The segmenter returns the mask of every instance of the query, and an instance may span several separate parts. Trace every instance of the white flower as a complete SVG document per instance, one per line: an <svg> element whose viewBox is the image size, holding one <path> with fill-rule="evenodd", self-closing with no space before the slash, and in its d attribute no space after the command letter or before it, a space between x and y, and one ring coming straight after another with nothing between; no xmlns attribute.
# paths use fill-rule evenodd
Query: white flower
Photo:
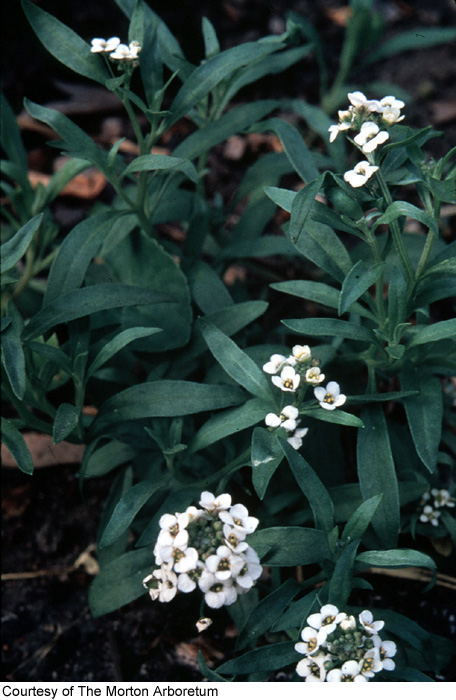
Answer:
<svg viewBox="0 0 456 700"><path fill-rule="evenodd" d="M143 581L144 586L149 589L149 594L153 601L157 599L161 602L169 602L174 598L177 592L177 576L169 567L163 566L160 569L153 571L152 575L147 576ZM156 585L150 585L154 582Z"/></svg>
<svg viewBox="0 0 456 700"><path fill-rule="evenodd" d="M382 107L379 101L375 100L368 100L362 92L357 91L353 93L348 93L348 98L352 105L359 110L366 110L372 112L382 112Z"/></svg>
<svg viewBox="0 0 456 700"><path fill-rule="evenodd" d="M178 573L185 573L192 570L196 567L198 561L199 555L198 551L192 547L188 547L185 551L183 556L175 558L174 571Z"/></svg>
<svg viewBox="0 0 456 700"><path fill-rule="evenodd" d="M208 606L214 608L219 608L225 605L230 605L235 602L237 596L237 592L232 580L229 580L224 582L218 581L212 573L206 570L204 570L198 582L199 587L205 594L205 600Z"/></svg>
<svg viewBox="0 0 456 700"><path fill-rule="evenodd" d="M360 663L360 670L362 675L367 678L371 678L378 672L382 670L383 666L380 660L379 651L375 648L367 651L364 656Z"/></svg>
<svg viewBox="0 0 456 700"><path fill-rule="evenodd" d="M373 635L372 640L379 654L379 658L383 669L390 671L395 669L395 662L391 660L393 656L395 656L397 649L396 644L392 641L387 640L383 641L381 639L378 635Z"/></svg>
<svg viewBox="0 0 456 700"><path fill-rule="evenodd" d="M441 489L439 490L434 488L430 491L434 499L434 507L438 508L439 507L443 507L445 506L453 508L455 505L454 499L450 495L449 491L445 489Z"/></svg>
<svg viewBox="0 0 456 700"><path fill-rule="evenodd" d="M112 53L110 53L110 58L114 60L118 60L122 61L131 60L130 47L120 42Z"/></svg>
<svg viewBox="0 0 456 700"><path fill-rule="evenodd" d="M326 675L324 664L330 657L321 653L311 657L305 658L298 662L296 669L298 675L305 678L307 682L324 682Z"/></svg>
<svg viewBox="0 0 456 700"><path fill-rule="evenodd" d="M208 617L203 617L205 618L201 618L196 622L196 626L199 633L200 632L207 630L210 625L212 625L213 621L212 619Z"/></svg>
<svg viewBox="0 0 456 700"><path fill-rule="evenodd" d="M100 38L95 38L91 40L91 53L105 52L109 53L115 50L120 43L120 39L117 37L112 37L107 40Z"/></svg>
<svg viewBox="0 0 456 700"><path fill-rule="evenodd" d="M258 526L259 520L253 516L249 516L247 508L241 504L236 504L227 511L223 511L219 513L219 519L223 522L231 527L235 535L241 540L245 539L246 535L253 533Z"/></svg>
<svg viewBox="0 0 456 700"><path fill-rule="evenodd" d="M404 115L401 116L399 108L392 107L386 107L383 111L381 117L383 121L390 125L401 121L404 119Z"/></svg>
<svg viewBox="0 0 456 700"><path fill-rule="evenodd" d="M172 545L176 547L186 546L188 542L188 533L186 529L189 519L188 515L184 513L174 515L169 514L165 514L160 518L159 523L161 530L157 540L157 544L165 546L166 545Z"/></svg>
<svg viewBox="0 0 456 700"><path fill-rule="evenodd" d="M217 549L215 554L209 556L205 561L206 566L208 571L213 574L217 581L226 581L239 573L243 566L243 560L240 556L235 554L230 548L225 545L220 545Z"/></svg>
<svg viewBox="0 0 456 700"><path fill-rule="evenodd" d="M131 41L129 45L130 57L132 60L137 59L138 55L140 52L142 48L139 43L139 42L135 41Z"/></svg>
<svg viewBox="0 0 456 700"><path fill-rule="evenodd" d="M286 391L295 392L299 385L300 381L300 375L296 373L292 366L285 366L282 370L279 376L273 376L271 379L275 386L279 387L282 391Z"/></svg>
<svg viewBox="0 0 456 700"><path fill-rule="evenodd" d="M307 434L309 428L301 428L295 430L294 434L288 437L287 441L293 448L297 450L301 447L303 442L302 438Z"/></svg>
<svg viewBox="0 0 456 700"><path fill-rule="evenodd" d="M319 613L312 614L307 619L307 624L318 630L324 627L327 635L334 631L339 623L347 617L346 613L340 612L337 607L331 604L327 604L322 607Z"/></svg>
<svg viewBox="0 0 456 700"><path fill-rule="evenodd" d="M384 621L374 621L373 618L372 612L368 610L363 610L359 615L359 621L365 631L369 634L374 634L380 631L384 626Z"/></svg>
<svg viewBox="0 0 456 700"><path fill-rule="evenodd" d="M299 653L307 655L312 655L316 653L321 645L325 643L327 636L327 631L324 627L317 630L313 627L307 626L302 630L301 634L302 642L295 643L295 650Z"/></svg>
<svg viewBox="0 0 456 700"><path fill-rule="evenodd" d="M340 622L340 628L345 631L351 630L356 628L356 621L353 615L350 615Z"/></svg>
<svg viewBox="0 0 456 700"><path fill-rule="evenodd" d="M433 526L437 527L439 524L439 519L441 514L439 510L434 510L431 505L425 505L419 519L421 522L428 523L430 522Z"/></svg>
<svg viewBox="0 0 456 700"><path fill-rule="evenodd" d="M296 362L301 363L305 362L311 359L311 351L309 346L295 345L292 349L292 356L288 358L287 362L290 364L293 364L293 360Z"/></svg>
<svg viewBox="0 0 456 700"><path fill-rule="evenodd" d="M287 362L287 358L280 354L273 354L268 362L263 365L263 371L269 374L273 375L278 373L281 369L283 365Z"/></svg>
<svg viewBox="0 0 456 700"><path fill-rule="evenodd" d="M321 372L319 367L311 367L306 371L305 378L306 382L310 384L319 384L325 379L325 375Z"/></svg>
<svg viewBox="0 0 456 700"><path fill-rule="evenodd" d="M314 394L319 402L321 407L328 410L332 410L344 404L346 400L346 396L340 393L340 388L338 382L330 381L326 387L327 388L319 387L314 388Z"/></svg>
<svg viewBox="0 0 456 700"><path fill-rule="evenodd" d="M223 534L225 539L224 542L235 554L239 554L243 552L248 548L248 544L244 540L245 535L243 535L229 524L225 523L223 526Z"/></svg>
<svg viewBox="0 0 456 700"><path fill-rule="evenodd" d="M337 137L341 129L340 125L336 124L335 125L331 125L328 129L330 133L329 140L331 144Z"/></svg>
<svg viewBox="0 0 456 700"><path fill-rule="evenodd" d="M344 180L349 183L353 187L359 187L363 186L378 169L378 166L369 165L368 161L361 161L355 165L354 169L348 171L344 173Z"/></svg>
<svg viewBox="0 0 456 700"><path fill-rule="evenodd" d="M239 573L234 573L233 577L238 587L244 591L244 592L252 587L254 583L261 575L263 568L260 564L258 555L252 547L249 547L242 555L243 561L243 566Z"/></svg>
<svg viewBox="0 0 456 700"><path fill-rule="evenodd" d="M372 153L377 147L377 146L386 141L389 137L388 131L381 131L376 123L368 121L362 124L360 132L354 139L355 143L360 146L365 153Z"/></svg>
<svg viewBox="0 0 456 700"><path fill-rule="evenodd" d="M231 496L228 494L222 494L216 497L210 492L205 491L201 493L201 499L199 503L203 509L212 514L216 513L223 510L227 510L231 505Z"/></svg>
<svg viewBox="0 0 456 700"><path fill-rule="evenodd" d="M402 101L397 99L393 96L386 96L380 100L380 104L384 111L385 108L391 107L395 109L402 109L405 105L406 104Z"/></svg>
<svg viewBox="0 0 456 700"><path fill-rule="evenodd" d="M186 593L193 591L196 587L199 579L204 569L204 564L197 560L195 568L191 569L184 573L180 573L177 579L177 589L183 592Z"/></svg>
<svg viewBox="0 0 456 700"><path fill-rule="evenodd" d="M201 509L199 509L194 506L190 506L186 509L185 513L188 517L189 522L195 521L200 518L204 515L204 511Z"/></svg>
<svg viewBox="0 0 456 700"><path fill-rule="evenodd" d="M326 678L327 682L367 682L367 680L360 672L360 664L354 660L349 660L342 665L341 669L332 669L328 674Z"/></svg>
<svg viewBox="0 0 456 700"><path fill-rule="evenodd" d="M265 424L272 428L281 427L289 432L295 430L297 423L296 419L299 414L299 410L295 406L289 405L284 407L279 415L272 413L268 413L265 418Z"/></svg>

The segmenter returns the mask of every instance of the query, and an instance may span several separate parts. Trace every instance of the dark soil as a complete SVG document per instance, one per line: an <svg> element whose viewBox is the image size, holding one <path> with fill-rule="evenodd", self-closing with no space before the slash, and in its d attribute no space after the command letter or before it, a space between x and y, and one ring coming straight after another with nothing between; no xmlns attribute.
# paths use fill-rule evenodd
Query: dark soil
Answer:
<svg viewBox="0 0 456 700"><path fill-rule="evenodd" d="M95 542L99 514L111 482L108 477L87 482L81 495L76 477L77 465L38 469L33 478L11 469L3 469L3 571L9 575L3 582L2 623L4 678L16 681L193 681L201 679L196 660L199 648L215 666L233 653L235 631L226 612L215 614L212 628L198 637L193 626L198 616L198 604L189 612L187 596L178 597L171 605L152 604L147 596L106 617L93 620L88 609L87 596L92 577L83 566L73 568L78 557ZM332 69L336 70L343 30L327 17L328 8L342 8L346 3L331 0L278 0L266 3L262 0L154 0L151 4L176 35L190 60L199 61L202 55L201 16L207 16L215 25L223 48L282 31L287 10L299 12L312 21L325 38ZM3 87L16 112L21 110L24 96L42 104L63 97L58 81L83 82L48 56L24 21L18 0L8 0L2 4L5 18L2 43ZM456 64L453 47L441 46L392 58L373 68L371 74L359 76L360 80L393 81L410 92L415 99L407 109L408 123L422 127L434 119L437 105L456 99ZM447 637L456 636L454 591L439 586L422 595L422 585L376 576L376 597L365 591L359 598L360 604L391 608L418 621L426 629ZM43 0L40 5L87 38L122 34L126 26L122 14L110 0L88 3ZM387 36L420 26L448 26L456 22L455 0L378 1L377 5L387 21ZM263 79L247 99L271 97L301 97L316 104L318 92L315 58L311 56L282 76ZM442 117L440 126L446 130L446 141L434 140L429 152L439 158L456 139L456 124ZM69 203L60 204L60 216L67 216L67 226L72 226L84 213L83 207ZM99 129L99 114L84 116L94 133ZM219 185L222 176L229 180L231 164L226 164L218 170ZM31 151L37 146L36 135L26 135L26 142ZM452 680L449 671L444 680Z"/></svg>

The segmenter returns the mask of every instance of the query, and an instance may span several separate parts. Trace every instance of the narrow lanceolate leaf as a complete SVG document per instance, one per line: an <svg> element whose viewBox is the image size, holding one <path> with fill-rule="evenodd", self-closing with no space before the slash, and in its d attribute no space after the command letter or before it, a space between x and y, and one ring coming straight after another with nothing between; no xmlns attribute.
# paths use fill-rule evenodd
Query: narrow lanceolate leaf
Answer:
<svg viewBox="0 0 456 700"><path fill-rule="evenodd" d="M331 308L338 309L339 305L340 294L339 290L324 283L304 280L292 280L284 282L274 283L270 285L273 289L302 298L310 300ZM375 320L375 315L356 301L346 308L352 313L355 313L361 316Z"/></svg>
<svg viewBox="0 0 456 700"><path fill-rule="evenodd" d="M419 221L435 233L438 234L438 225L435 219L426 212L407 202L403 201L396 201L388 207L383 215L375 221L375 228L382 224L389 224L394 221L403 216L406 216Z"/></svg>
<svg viewBox="0 0 456 700"><path fill-rule="evenodd" d="M54 421L53 430L53 441L55 445L65 439L73 430L77 426L79 419L79 412L76 406L66 403L62 403L58 408Z"/></svg>
<svg viewBox="0 0 456 700"><path fill-rule="evenodd" d="M251 455L252 467L252 483L259 498L263 499L270 480L283 459L283 453L277 440L277 435L262 427L256 427L253 432L252 439Z"/></svg>
<svg viewBox="0 0 456 700"><path fill-rule="evenodd" d="M2 275L13 268L16 265L26 252L34 236L38 230L44 214L39 214L31 219L23 226L5 243L1 247L1 273Z"/></svg>
<svg viewBox="0 0 456 700"><path fill-rule="evenodd" d="M217 672L228 674L247 674L262 671L269 671L282 668L290 664L298 661L302 657L294 650L294 642L279 642L274 644L270 644L260 648L249 651L238 658L229 660L217 668Z"/></svg>
<svg viewBox="0 0 456 700"><path fill-rule="evenodd" d="M361 539L370 523L382 499L382 495L378 495L364 501L354 512L346 524L343 531L341 540L348 543L352 541Z"/></svg>
<svg viewBox="0 0 456 700"><path fill-rule="evenodd" d="M260 421L263 421L268 410L263 400L256 398L247 401L242 405L214 415L203 425L193 437L188 448L189 453L196 452L208 446L229 435L235 434L254 425Z"/></svg>
<svg viewBox="0 0 456 700"><path fill-rule="evenodd" d="M415 370L411 367L400 374L401 387L405 390L418 390L418 395L404 400L404 405L410 430L417 453L427 468L432 472L436 469L438 453L442 430L443 402L442 386L439 379Z"/></svg>
<svg viewBox="0 0 456 700"><path fill-rule="evenodd" d="M169 301L164 295L149 289L114 283L104 283L75 290L64 295L41 309L32 319L25 329L24 340L28 340L41 335L54 326L106 309L155 303Z"/></svg>
<svg viewBox="0 0 456 700"><path fill-rule="evenodd" d="M398 486L386 422L382 409L378 406L369 406L362 411L361 418L365 427L358 432L357 453L358 473L363 500L382 495L382 499L372 518L372 525L377 535L385 547L392 547L396 545L400 522Z"/></svg>
<svg viewBox="0 0 456 700"><path fill-rule="evenodd" d="M340 316L346 312L351 306L355 302L378 280L384 269L384 262L373 265L366 265L361 259L353 266L343 283L340 294L338 310Z"/></svg>
<svg viewBox="0 0 456 700"><path fill-rule="evenodd" d="M334 506L327 490L313 469L295 449L284 440L279 441L290 467L301 490L308 500L314 516L315 526L328 533L334 528Z"/></svg>
<svg viewBox="0 0 456 700"><path fill-rule="evenodd" d="M316 179L319 177L319 171L315 164L313 155L305 143L303 137L295 126L279 118L272 118L262 123L262 129L272 131L277 135L281 142L285 152L295 170L302 180L307 183Z"/></svg>
<svg viewBox="0 0 456 700"><path fill-rule="evenodd" d="M330 557L327 536L323 531L309 528L291 526L289 527L274 527L258 530L249 537L249 543L260 555L263 564L271 566L295 566L321 562Z"/></svg>
<svg viewBox="0 0 456 700"><path fill-rule="evenodd" d="M136 157L122 173L121 178L133 172L164 170L173 170L181 172L187 176L192 182L197 183L199 178L195 167L192 162L184 158L179 158L161 154L153 154Z"/></svg>
<svg viewBox="0 0 456 700"><path fill-rule="evenodd" d="M211 385L181 380L159 380L130 387L118 393L109 399L103 404L94 424L94 428L97 433L104 428L107 423L115 423L120 421L151 417L175 417L224 408L242 403L245 399L245 394L240 388L224 385Z"/></svg>
<svg viewBox="0 0 456 700"><path fill-rule="evenodd" d="M95 579L89 592L89 604L93 616L98 617L113 611L129 603L144 594L145 590L142 584L143 579L154 567L151 557L151 551L148 547L129 551L106 565Z"/></svg>
<svg viewBox="0 0 456 700"><path fill-rule="evenodd" d="M20 470L27 474L32 474L34 470L34 466L31 454L24 439L12 422L2 417L1 420L1 427L2 441L10 451Z"/></svg>
<svg viewBox="0 0 456 700"><path fill-rule="evenodd" d="M12 389L17 398L21 400L24 396L26 385L26 372L25 357L21 337L23 323L21 314L11 301L7 308L11 323L3 330L1 338L1 361L9 380Z"/></svg>
<svg viewBox="0 0 456 700"><path fill-rule="evenodd" d="M347 545L338 559L329 584L329 600L340 609L343 609L347 602L351 592L353 580L354 565L357 551L360 541L356 540Z"/></svg>
<svg viewBox="0 0 456 700"><path fill-rule="evenodd" d="M118 334L102 348L86 372L86 379L93 375L98 369L125 346L136 339L146 337L161 332L161 328L151 328L136 327L128 329Z"/></svg>
<svg viewBox="0 0 456 700"><path fill-rule="evenodd" d="M108 523L105 528L99 543L100 548L108 546L120 537L130 525L139 511L161 484L156 484L150 481L141 481L130 488L122 497L117 504Z"/></svg>
<svg viewBox="0 0 456 700"><path fill-rule="evenodd" d="M388 568L417 567L423 567L435 571L436 565L433 559L424 553L409 549L393 549L391 550L369 551L358 555L357 561L364 565Z"/></svg>
<svg viewBox="0 0 456 700"><path fill-rule="evenodd" d="M375 335L368 329L350 322L337 319L323 319L309 318L307 319L290 319L282 322L285 326L298 333L311 336L329 336L342 337L347 339L370 343L376 343Z"/></svg>
<svg viewBox="0 0 456 700"><path fill-rule="evenodd" d="M201 318L200 323L201 331L211 352L229 376L237 382L244 388L252 394L267 401L274 401L274 396L272 392L270 383L264 373L253 360L244 353L231 339L215 326Z"/></svg>
<svg viewBox="0 0 456 700"><path fill-rule="evenodd" d="M104 62L101 57L91 53L89 45L73 31L56 18L46 12L37 5L27 0L22 0L22 5L27 18L38 37L45 47L55 58L75 72L104 85L110 76Z"/></svg>
<svg viewBox="0 0 456 700"><path fill-rule="evenodd" d="M456 319L450 319L448 320L442 321L426 326L418 326L414 328L415 332L409 343L409 347L410 347L430 342L435 342L444 339L451 338L456 339Z"/></svg>

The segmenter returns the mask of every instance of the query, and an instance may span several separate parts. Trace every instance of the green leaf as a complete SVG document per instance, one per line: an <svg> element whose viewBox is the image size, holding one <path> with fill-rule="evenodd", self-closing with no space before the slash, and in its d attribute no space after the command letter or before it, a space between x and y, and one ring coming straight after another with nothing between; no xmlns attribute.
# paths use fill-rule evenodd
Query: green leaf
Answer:
<svg viewBox="0 0 456 700"><path fill-rule="evenodd" d="M80 412L75 406L67 403L63 403L59 405L54 421L53 430L53 441L55 445L65 439L73 430L77 425L79 421Z"/></svg>
<svg viewBox="0 0 456 700"><path fill-rule="evenodd" d="M260 100L253 103L235 107L215 121L199 129L183 140L173 151L174 156L192 160L235 134L242 132L278 106L279 102L274 100Z"/></svg>
<svg viewBox="0 0 456 700"><path fill-rule="evenodd" d="M1 273L2 275L13 268L25 254L33 238L37 232L41 224L43 218L43 214L39 214L31 219L23 226L5 243L1 247Z"/></svg>
<svg viewBox="0 0 456 700"><path fill-rule="evenodd" d="M352 268L343 282L339 300L338 310L339 316L344 313L376 282L383 273L384 263L378 263L372 266L366 265L363 261L359 260Z"/></svg>
<svg viewBox="0 0 456 700"><path fill-rule="evenodd" d="M115 542L125 531L130 526L136 515L153 494L162 486L150 481L141 481L129 489L120 499L114 509L111 517L104 530L99 543L101 549Z"/></svg>
<svg viewBox="0 0 456 700"><path fill-rule="evenodd" d="M389 224L401 217L406 216L418 220L437 235L438 235L438 225L435 219L423 210L407 202L401 201L396 201L389 205L385 212L382 216L375 220L374 229L383 224Z"/></svg>
<svg viewBox="0 0 456 700"><path fill-rule="evenodd" d="M361 412L361 418L364 424L364 430L358 431L357 452L358 474L363 500L382 495L382 499L372 518L372 525L377 535L385 547L392 547L396 545L400 522L398 487L394 464L386 422L382 410L379 406L368 406Z"/></svg>
<svg viewBox="0 0 456 700"><path fill-rule="evenodd" d="M170 156L162 154L153 154L140 156L134 159L121 174L121 178L133 172L164 170L176 170L186 175L192 182L197 183L199 179L197 171L192 162L187 159Z"/></svg>
<svg viewBox="0 0 456 700"><path fill-rule="evenodd" d="M212 416L196 433L190 442L188 449L189 453L194 453L230 435L235 434L255 424L264 419L267 412L267 408L263 400L255 398L247 401L242 405Z"/></svg>
<svg viewBox="0 0 456 700"><path fill-rule="evenodd" d="M414 346L426 343L433 342L448 338L452 339L456 338L456 319L448 319L450 320L440 321L428 326L423 326L419 325L415 326L413 330L415 331L409 343L409 347L414 347Z"/></svg>
<svg viewBox="0 0 456 700"><path fill-rule="evenodd" d="M357 561L367 568L373 566L383 568L422 567L427 568L433 571L436 570L436 564L430 556L412 549L393 549L389 550L382 550L376 551L372 550L358 555Z"/></svg>
<svg viewBox="0 0 456 700"><path fill-rule="evenodd" d="M26 474L31 475L34 470L34 466L31 454L22 435L17 429L12 422L2 417L1 420L1 427L2 441L11 453L17 464L20 470Z"/></svg>
<svg viewBox="0 0 456 700"><path fill-rule="evenodd" d="M244 42L246 43L231 48L208 59L192 72L179 90L170 107L171 117L167 123L168 127L186 115L194 106L199 104L220 82L242 66L247 64L270 53L274 48L263 43L257 42Z"/></svg>
<svg viewBox="0 0 456 700"><path fill-rule="evenodd" d="M314 161L313 155L306 145L303 137L295 126L279 118L271 118L262 123L262 128L266 131L272 131L277 135L281 142L285 152L296 172L300 176L303 181L307 183L314 180L319 177L319 172Z"/></svg>
<svg viewBox="0 0 456 700"><path fill-rule="evenodd" d="M441 27L435 28L421 27L417 27L412 30L399 33L389 39L382 41L379 48L368 52L363 62L363 66L380 61L385 58L396 55L401 52L415 50L421 50L433 46L449 42L456 39L456 29L449 27Z"/></svg>
<svg viewBox="0 0 456 700"><path fill-rule="evenodd" d="M93 616L98 617L118 609L145 594L145 590L142 584L142 580L155 567L153 555L150 548L141 548L126 553L106 565L92 583L89 593L89 604Z"/></svg>
<svg viewBox="0 0 456 700"><path fill-rule="evenodd" d="M92 259L96 256L108 233L112 227L121 217L118 212L111 211L93 215L76 225L65 237L52 264L47 283L44 299L44 306L65 294L78 288L82 285L88 267Z"/></svg>
<svg viewBox="0 0 456 700"><path fill-rule="evenodd" d="M443 405L443 393L440 379L427 375L420 369L415 369L411 366L403 370L400 374L401 387L405 390L418 390L419 394L404 400L404 405L410 430L416 450L420 458L427 468L432 472L436 471L438 456L438 452L442 431Z"/></svg>
<svg viewBox="0 0 456 700"><path fill-rule="evenodd" d="M247 652L240 657L228 661L217 668L217 673L230 674L246 674L263 671L269 672L286 666L299 660L300 656L294 649L294 642L280 642Z"/></svg>
<svg viewBox="0 0 456 700"><path fill-rule="evenodd" d="M330 556L326 534L320 530L309 528L291 526L289 527L276 527L266 528L249 535L248 542L257 552L266 566L298 566L322 562Z"/></svg>
<svg viewBox="0 0 456 700"><path fill-rule="evenodd" d="M274 632L279 632L285 630L300 628L305 625L305 621L310 614L315 611L316 603L319 599L320 588L312 591L296 602L291 604L290 606L273 625L271 631ZM321 608L321 603L317 606Z"/></svg>
<svg viewBox="0 0 456 700"><path fill-rule="evenodd" d="M204 679L206 679L210 682L229 682L229 681L211 669L210 669L208 665L201 649L198 649L198 668Z"/></svg>
<svg viewBox="0 0 456 700"><path fill-rule="evenodd" d="M200 319L199 326L209 348L212 353L217 360L230 377L252 394L267 401L274 402L274 396L272 392L270 383L265 374L251 358L247 355L225 334L213 325L203 319Z"/></svg>
<svg viewBox="0 0 456 700"><path fill-rule="evenodd" d="M52 128L61 136L65 150L71 155L74 155L79 158L86 159L99 168L102 172L106 174L108 169L108 154L96 145L92 139L79 127L75 124L63 114L55 110L44 107L25 99L24 105L30 115L39 121L43 122Z"/></svg>
<svg viewBox="0 0 456 700"><path fill-rule="evenodd" d="M342 425L363 428L364 426L361 419L354 415L338 409L333 411L329 411L326 409L309 407L311 408L301 410L301 414L327 422Z"/></svg>
<svg viewBox="0 0 456 700"><path fill-rule="evenodd" d="M324 283L304 280L291 280L283 282L275 283L270 285L273 289L302 298L307 299L331 308L338 309L339 305L340 294L339 290ZM348 309L352 313L359 314L357 315L375 320L375 316L367 309L355 301Z"/></svg>
<svg viewBox="0 0 456 700"><path fill-rule="evenodd" d="M284 440L280 438L279 442L295 478L301 490L308 500L312 511L316 527L328 533L334 528L334 506L327 490L313 469L295 449Z"/></svg>
<svg viewBox="0 0 456 700"><path fill-rule="evenodd" d="M115 468L128 462L136 455L136 450L129 445L116 440L112 440L97 449L99 438L87 446L84 453L80 471L80 478L91 478L104 475L115 469Z"/></svg>
<svg viewBox="0 0 456 700"><path fill-rule="evenodd" d="M128 39L129 42L136 41L143 47L144 36L145 8L143 0L136 0L136 2L133 13L131 17L129 28Z"/></svg>
<svg viewBox="0 0 456 700"><path fill-rule="evenodd" d="M373 517L382 499L382 494L374 496L364 501L355 511L350 517L345 526L341 536L341 540L348 543L355 540L360 540L363 536Z"/></svg>
<svg viewBox="0 0 456 700"><path fill-rule="evenodd" d="M242 649L248 646L268 630L269 630L283 612L290 602L300 591L301 587L295 579L287 579L284 583L262 600L254 609L245 622L237 638L236 645L237 649Z"/></svg>
<svg viewBox="0 0 456 700"><path fill-rule="evenodd" d="M347 602L351 592L353 583L353 576L355 560L360 541L356 540L347 545L338 559L330 580L329 587L329 600L340 609L343 609Z"/></svg>
<svg viewBox="0 0 456 700"><path fill-rule="evenodd" d="M27 382L25 357L21 337L23 326L23 321L20 313L13 303L9 302L7 308L8 315L11 319L11 323L3 330L1 338L1 360L9 380L12 390L18 399L22 400L24 396Z"/></svg>
<svg viewBox="0 0 456 700"><path fill-rule="evenodd" d="M151 417L167 417L182 416L196 413L224 408L244 402L245 394L240 388L223 385L211 385L181 380L159 380L130 387L118 393L104 402L94 423L94 428L98 433L103 425L121 421Z"/></svg>
<svg viewBox="0 0 456 700"><path fill-rule="evenodd" d="M251 451L252 469L252 483L259 498L263 499L269 482L283 458L283 453L278 442L276 432L272 432L264 428L257 427L253 430Z"/></svg>
<svg viewBox="0 0 456 700"><path fill-rule="evenodd" d="M97 285L86 287L69 292L42 308L31 320L24 330L24 340L28 340L41 335L54 326L107 309L156 303L165 301L164 295L153 290L121 284L109 283L103 283Z"/></svg>
<svg viewBox="0 0 456 700"><path fill-rule="evenodd" d="M346 339L370 343L376 343L375 335L368 329L350 322L337 319L329 319L309 318L307 319L290 319L281 321L285 326L298 333L303 335L316 336L330 336L341 337Z"/></svg>
<svg viewBox="0 0 456 700"><path fill-rule="evenodd" d="M147 328L137 327L125 330L118 334L101 349L86 372L86 380L96 372L99 368L124 347L135 339L149 336L162 331L158 328Z"/></svg>
<svg viewBox="0 0 456 700"><path fill-rule="evenodd" d="M220 309L234 304L230 294L227 288L213 267L213 266L199 259L188 273L188 280L192 296L195 302L204 314L216 312Z"/></svg>
<svg viewBox="0 0 456 700"><path fill-rule="evenodd" d="M22 0L22 4L25 14L33 29L44 46L54 57L77 74L82 75L103 85L110 76L102 58L90 52L90 46L73 31L57 19L43 10L37 5L27 0Z"/></svg>
<svg viewBox="0 0 456 700"><path fill-rule="evenodd" d="M19 170L20 183L23 187L27 182L27 171L28 167L27 158L27 154L23 144L19 127L15 115L3 93L0 90L0 118L1 122L0 135L2 146L10 161L17 165Z"/></svg>

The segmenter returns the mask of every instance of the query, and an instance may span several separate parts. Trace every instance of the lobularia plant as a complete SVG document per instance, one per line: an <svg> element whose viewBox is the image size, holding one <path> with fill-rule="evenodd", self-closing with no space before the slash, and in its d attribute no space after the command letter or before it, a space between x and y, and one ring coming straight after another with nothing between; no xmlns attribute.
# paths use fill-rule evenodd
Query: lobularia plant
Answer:
<svg viewBox="0 0 456 700"><path fill-rule="evenodd" d="M168 28L143 0L115 0L129 18L129 34L87 42L29 0L21 2L33 29L55 57L81 75L93 79L117 95L130 120L138 154L132 158L122 151L122 138L105 151L64 114L26 101L29 113L59 134L58 147L69 156L67 170L48 191L32 189L26 177L26 155L11 109L4 110L7 186L6 241L2 247L2 381L15 418L2 419L3 437L24 473L33 472L32 460L20 431L27 426L86 446L79 474L80 482L113 472L112 488L101 517L98 541L100 572L90 590L90 607L98 617L143 596L145 583L153 602L171 602L177 593L199 593L209 608L226 607L238 628L237 649L246 652L213 670L200 658L200 670L212 680L269 678L276 671L324 681L375 680L383 668L382 680L428 681L445 667L453 648L398 612L356 609L357 589L372 589L371 568L425 567L435 574L437 563L428 553L428 536L455 538L454 501L453 414L456 327L450 301L456 278L454 246L445 240L445 205L455 203L453 150L436 162L426 157L426 142L440 133L407 127L405 102L391 95L374 100L353 89L336 125L319 109L311 110L313 128L323 139L308 147L295 125L271 113L284 106L274 100L231 105L240 88L303 59L311 49L305 22L289 21L285 33L221 51L213 26L204 19L205 57L197 67L188 62ZM211 150L235 133L275 132L284 151L267 154L247 170L231 205L207 193ZM63 237L53 221L50 204L68 177L90 164L99 168L116 194L109 205L98 203L88 217ZM260 259L272 255L293 261L294 279L271 283L272 290L291 295L290 317L272 329L265 318L267 282L250 294L249 285L225 286L224 273L233 260ZM279 205L290 214L283 236L263 233ZM168 155L156 150L169 130L181 129L181 140ZM163 223L178 222L184 239L181 245L163 235ZM246 197L247 204L230 232L224 227L228 217ZM282 174L299 178L295 191L279 187ZM345 139L361 155L346 162L341 144ZM200 630L210 625L201 613L193 615ZM296 114L309 118L302 104L290 103ZM380 640L380 615L391 641ZM301 300L312 302L312 315Z"/></svg>

